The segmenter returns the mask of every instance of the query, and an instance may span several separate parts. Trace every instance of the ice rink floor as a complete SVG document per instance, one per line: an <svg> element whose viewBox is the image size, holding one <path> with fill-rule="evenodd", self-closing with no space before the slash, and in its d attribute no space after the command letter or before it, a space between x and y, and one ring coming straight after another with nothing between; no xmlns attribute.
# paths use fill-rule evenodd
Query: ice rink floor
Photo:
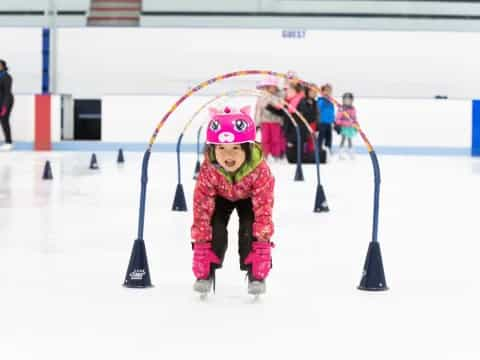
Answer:
<svg viewBox="0 0 480 360"><path fill-rule="evenodd" d="M126 162L122 167L115 164L115 153L98 153L100 171L88 170L90 153L58 152L46 153L14 152L0 154L0 360L45 359L112 359L229 359L356 359L381 360L429 359L480 360L480 161L465 157L421 157L381 156L382 184L379 234L389 292L369 293L357 290L371 233L373 190L373 176L369 158L363 154L352 161L336 161L322 168L322 179L331 210L329 214L313 214L315 187L314 166L304 166L305 182L293 182L294 167L284 164L272 164L277 180L274 215L276 228L273 268L268 281L268 294L256 303L247 295L244 274L239 271L236 249L236 216L232 218L229 249L224 268L217 272L217 293L203 303L192 291L190 232L193 182L194 154L185 154L183 163L184 181L189 213L170 212L176 184L175 154L154 153L151 160L145 231L153 288L141 290L125 289L122 285L137 227L141 153L126 153ZM52 162L54 181L41 180L44 163L48 158Z"/></svg>

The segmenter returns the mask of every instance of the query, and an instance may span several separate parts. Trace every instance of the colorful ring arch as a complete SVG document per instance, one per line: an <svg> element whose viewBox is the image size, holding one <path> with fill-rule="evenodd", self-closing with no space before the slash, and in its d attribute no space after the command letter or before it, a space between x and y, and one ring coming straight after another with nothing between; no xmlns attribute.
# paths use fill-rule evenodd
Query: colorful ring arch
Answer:
<svg viewBox="0 0 480 360"><path fill-rule="evenodd" d="M191 89L177 100L166 113L157 125L151 137L143 158L142 167L140 202L139 216L137 238L134 243L127 272L124 283L125 287L149 287L151 285L145 246L143 238L146 200L146 192L148 180L148 165L153 145L159 132L173 112L190 96L214 83L235 77L255 75L270 75L289 80L295 80L303 84L319 89L316 85L310 83L300 79L290 77L286 74L278 72L263 70L245 70L232 72L217 76L201 83ZM385 290L388 288L386 284L378 239L379 198L380 190L380 170L377 156L370 142L365 134L362 130L358 122L355 122L355 126L366 146L372 162L374 173L374 196L372 236L364 266L362 277L358 288L364 290ZM338 107L338 102L334 100L334 104ZM138 275L143 273L143 277Z"/></svg>

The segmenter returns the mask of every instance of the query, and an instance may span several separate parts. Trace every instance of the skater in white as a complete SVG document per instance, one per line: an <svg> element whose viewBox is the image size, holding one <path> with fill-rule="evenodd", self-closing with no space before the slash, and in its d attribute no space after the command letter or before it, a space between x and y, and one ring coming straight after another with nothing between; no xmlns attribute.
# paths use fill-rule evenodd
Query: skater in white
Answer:
<svg viewBox="0 0 480 360"><path fill-rule="evenodd" d="M354 152L353 148L352 139L357 135L357 131L354 125L357 120L356 115L356 110L353 105L354 97L352 93L345 93L342 98L342 106L339 106L336 119L335 124L341 127L340 133L341 135L341 140L339 154L340 159L345 159L345 142L348 141L348 151L350 158L354 159Z"/></svg>
<svg viewBox="0 0 480 360"><path fill-rule="evenodd" d="M228 240L227 226L231 214L236 208L240 222L238 238L239 243L240 269L248 273L248 292L256 296L265 292L265 280L271 268L271 238L273 234L272 212L273 204L274 180L268 165L264 159L260 145L255 143L255 126L247 107L236 112L226 107L224 111L210 109L211 119L207 131L207 145L204 161L200 170L194 193L194 220L191 232L193 240L193 271L196 278L194 290L205 295L211 290L216 270L221 267L226 252Z"/></svg>

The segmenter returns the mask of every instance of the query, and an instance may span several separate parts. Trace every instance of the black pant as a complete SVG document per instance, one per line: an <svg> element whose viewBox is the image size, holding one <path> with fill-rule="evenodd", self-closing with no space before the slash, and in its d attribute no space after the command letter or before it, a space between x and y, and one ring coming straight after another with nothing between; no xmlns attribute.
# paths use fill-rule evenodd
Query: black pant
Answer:
<svg viewBox="0 0 480 360"><path fill-rule="evenodd" d="M332 124L320 123L319 127L319 131L318 142L320 149L322 149L322 145L325 144L325 146L331 150L332 146Z"/></svg>
<svg viewBox="0 0 480 360"><path fill-rule="evenodd" d="M297 148L296 143L291 147L287 147L286 154L288 163L296 164L297 162ZM312 153L306 153L303 151L306 144L302 144L302 151L301 162L304 163L315 163L315 155L312 151Z"/></svg>
<svg viewBox="0 0 480 360"><path fill-rule="evenodd" d="M9 120L10 114L10 110L12 109L7 109L7 112L5 116L4 117L0 117L0 122L4 133L5 141L6 143L11 144L12 142L10 124Z"/></svg>
<svg viewBox="0 0 480 360"><path fill-rule="evenodd" d="M228 233L227 228L231 214L235 208L239 217L239 231L238 235L240 263L240 269L246 271L251 267L244 264L244 262L251 250L254 239L253 234L254 213L251 199L240 200L233 202L221 197L216 197L215 204L215 210L211 221L213 233L212 242L212 248L223 264L224 257L228 246ZM213 267L220 268L221 264Z"/></svg>

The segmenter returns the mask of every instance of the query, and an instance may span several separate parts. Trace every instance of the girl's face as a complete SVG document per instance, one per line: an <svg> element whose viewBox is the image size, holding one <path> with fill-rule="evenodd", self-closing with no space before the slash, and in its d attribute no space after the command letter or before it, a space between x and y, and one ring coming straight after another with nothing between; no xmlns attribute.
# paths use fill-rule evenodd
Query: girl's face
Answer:
<svg viewBox="0 0 480 360"><path fill-rule="evenodd" d="M353 103L352 99L348 98L344 98L343 101L343 105L346 106L352 106L353 104Z"/></svg>
<svg viewBox="0 0 480 360"><path fill-rule="evenodd" d="M242 166L246 159L246 155L240 144L221 144L215 146L215 157L218 163L227 171L232 173L238 170Z"/></svg>
<svg viewBox="0 0 480 360"><path fill-rule="evenodd" d="M286 89L286 98L289 99L293 98L293 97L298 94L297 93L293 86L291 85L289 85Z"/></svg>
<svg viewBox="0 0 480 360"><path fill-rule="evenodd" d="M317 91L313 88L309 88L308 91L308 97L312 99L315 99L317 96Z"/></svg>
<svg viewBox="0 0 480 360"><path fill-rule="evenodd" d="M274 86L267 86L265 90L268 92L272 94L276 94L277 92L277 88Z"/></svg>
<svg viewBox="0 0 480 360"><path fill-rule="evenodd" d="M325 96L331 96L332 94L332 88L331 88L327 86L327 87L324 88L322 92L322 95Z"/></svg>

